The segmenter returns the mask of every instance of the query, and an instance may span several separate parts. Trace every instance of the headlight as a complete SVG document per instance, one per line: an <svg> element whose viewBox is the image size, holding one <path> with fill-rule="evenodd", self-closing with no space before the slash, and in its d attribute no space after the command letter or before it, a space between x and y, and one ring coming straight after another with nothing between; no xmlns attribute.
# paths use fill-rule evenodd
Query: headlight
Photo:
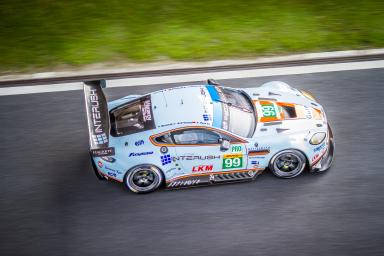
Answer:
<svg viewBox="0 0 384 256"><path fill-rule="evenodd" d="M310 140L310 144L315 145L317 145L323 142L326 136L326 133L324 132L318 132L320 133L315 133Z"/></svg>
<svg viewBox="0 0 384 256"><path fill-rule="evenodd" d="M302 96L304 96L309 99L313 101L317 102L317 100L312 93L302 90L299 91L304 95Z"/></svg>

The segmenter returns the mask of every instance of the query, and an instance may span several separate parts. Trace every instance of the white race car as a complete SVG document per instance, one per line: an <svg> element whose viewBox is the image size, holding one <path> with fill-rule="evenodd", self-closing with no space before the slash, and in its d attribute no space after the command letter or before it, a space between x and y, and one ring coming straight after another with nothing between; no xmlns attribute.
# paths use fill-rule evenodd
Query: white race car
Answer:
<svg viewBox="0 0 384 256"><path fill-rule="evenodd" d="M98 178L122 182L130 190L137 193L151 192L160 187L173 188L253 180L267 168L279 178L294 178L306 169L312 172L321 172L327 170L331 165L334 153L334 142L332 133L323 108L310 93L295 89L282 82L270 82L255 88L236 89L220 86L213 80L208 80L207 85L185 86L161 90L143 96L135 95L129 96L107 103L103 90L105 84L105 80L84 81L84 89L90 139L90 150L93 167Z"/></svg>

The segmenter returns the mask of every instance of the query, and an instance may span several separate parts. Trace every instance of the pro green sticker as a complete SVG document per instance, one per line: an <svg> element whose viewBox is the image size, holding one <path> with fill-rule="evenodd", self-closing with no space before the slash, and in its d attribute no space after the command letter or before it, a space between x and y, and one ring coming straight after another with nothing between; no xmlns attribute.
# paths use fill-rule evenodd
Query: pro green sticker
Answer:
<svg viewBox="0 0 384 256"><path fill-rule="evenodd" d="M231 150L231 152L241 152L242 150L242 146L240 145L232 145Z"/></svg>

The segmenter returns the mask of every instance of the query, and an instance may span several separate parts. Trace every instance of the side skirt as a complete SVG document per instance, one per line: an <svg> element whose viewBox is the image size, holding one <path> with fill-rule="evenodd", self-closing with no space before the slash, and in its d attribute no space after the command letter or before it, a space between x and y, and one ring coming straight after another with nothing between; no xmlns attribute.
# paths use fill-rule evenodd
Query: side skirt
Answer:
<svg viewBox="0 0 384 256"><path fill-rule="evenodd" d="M259 175L263 172L264 169L250 169L246 170L239 170L220 172L216 172L200 174L195 174L187 175L175 178L170 180L166 182L166 188L169 189L191 187L209 185L213 185L227 183L247 181L251 181L255 179Z"/></svg>

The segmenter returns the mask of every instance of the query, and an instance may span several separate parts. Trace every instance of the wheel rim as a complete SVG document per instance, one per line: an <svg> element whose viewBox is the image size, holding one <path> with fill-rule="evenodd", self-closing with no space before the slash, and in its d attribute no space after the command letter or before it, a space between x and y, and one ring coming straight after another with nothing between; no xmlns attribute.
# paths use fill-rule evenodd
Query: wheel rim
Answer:
<svg viewBox="0 0 384 256"><path fill-rule="evenodd" d="M283 177L292 177L299 174L302 171L303 163L302 159L297 155L293 153L286 152L279 155L276 158L273 165L274 169L274 171L278 176Z"/></svg>
<svg viewBox="0 0 384 256"><path fill-rule="evenodd" d="M139 192L148 192L152 190L157 187L158 184L160 179L158 174L153 170L149 168L141 168L132 171L131 175L128 176L128 185L131 189L131 190Z"/></svg>
<svg viewBox="0 0 384 256"><path fill-rule="evenodd" d="M149 186L153 183L155 179L155 175L151 172L147 170L139 170L133 174L132 180L133 182L136 186L144 188Z"/></svg>

